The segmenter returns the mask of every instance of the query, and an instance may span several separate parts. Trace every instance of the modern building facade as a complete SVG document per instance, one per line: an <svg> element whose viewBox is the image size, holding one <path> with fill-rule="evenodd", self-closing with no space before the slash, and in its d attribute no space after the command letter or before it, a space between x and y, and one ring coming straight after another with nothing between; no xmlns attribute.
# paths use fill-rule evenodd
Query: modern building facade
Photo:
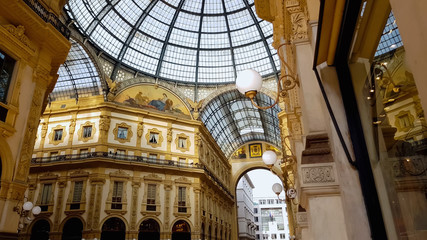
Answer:
<svg viewBox="0 0 427 240"><path fill-rule="evenodd" d="M289 234L289 230L288 219L287 214L286 203L276 198L265 198L255 197L254 200L255 222L257 226L256 237L255 239L291 239Z"/></svg>
<svg viewBox="0 0 427 240"><path fill-rule="evenodd" d="M241 178L238 183L236 189L237 214L238 227L239 231L239 240L244 240L255 239L255 235L256 227L254 220L253 190L254 186L248 174L244 174Z"/></svg>
<svg viewBox="0 0 427 240"><path fill-rule="evenodd" d="M214 0L74 1L21 0L0 2L0 155L1 162L0 203L0 239L32 238L47 239L67 239L78 228L86 239L122 238L139 238L140 233L167 239L199 238L238 239L237 214L234 188L247 170L266 167L261 161L262 152L273 147L279 154L279 161L271 169L282 180L285 190L297 189L296 200L286 200L290 235L300 239L426 239L426 134L427 80L426 14L426 1L372 0L264 0L218 1ZM263 76L263 85L252 102L235 90L234 81L239 72L249 68L257 71ZM28 200L41 207L41 213L33 220L25 217L30 215ZM270 109L257 109L253 104L267 106L279 102Z"/></svg>

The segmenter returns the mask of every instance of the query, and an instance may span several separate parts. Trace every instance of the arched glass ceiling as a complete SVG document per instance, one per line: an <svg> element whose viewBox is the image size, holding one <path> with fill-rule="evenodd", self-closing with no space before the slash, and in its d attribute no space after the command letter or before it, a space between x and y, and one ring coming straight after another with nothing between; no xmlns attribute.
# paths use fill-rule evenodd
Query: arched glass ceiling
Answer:
<svg viewBox="0 0 427 240"><path fill-rule="evenodd" d="M236 90L233 90L220 95L215 98L204 107L201 113L201 119L225 155L228 157L240 146L245 143L252 141L263 141L268 142L276 146L281 146L280 132L278 116L280 109L277 105L270 109L266 110L260 110L254 107L248 98L245 97ZM264 106L273 104L275 102L269 97L262 93L258 93L255 100L259 105Z"/></svg>
<svg viewBox="0 0 427 240"><path fill-rule="evenodd" d="M72 98L76 98L101 94L102 86L99 76L94 64L86 52L80 44L71 38L71 48L65 62L60 67L58 71L59 76L53 92L49 96L49 100L53 101L56 100L62 100Z"/></svg>
<svg viewBox="0 0 427 240"><path fill-rule="evenodd" d="M381 56L394 50L404 45L403 44L396 22L393 12L391 12L387 20L387 22L384 29L378 46L375 55L375 57Z"/></svg>
<svg viewBox="0 0 427 240"><path fill-rule="evenodd" d="M271 46L273 33L272 24L257 18L253 0L104 0L93 1L71 0L65 7L71 19L75 21L77 28L93 43L104 52L117 61L116 67L123 64L152 76L168 80L187 82L214 83L234 82L237 72L250 68L256 70L263 76L277 74L279 67L279 62L275 49Z"/></svg>

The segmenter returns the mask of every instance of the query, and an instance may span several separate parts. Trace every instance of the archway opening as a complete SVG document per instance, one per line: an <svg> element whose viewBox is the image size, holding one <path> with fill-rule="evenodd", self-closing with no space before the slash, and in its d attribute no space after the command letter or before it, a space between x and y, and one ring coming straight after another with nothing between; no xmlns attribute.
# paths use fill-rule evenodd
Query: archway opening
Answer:
<svg viewBox="0 0 427 240"><path fill-rule="evenodd" d="M178 220L174 225L172 229L172 240L191 240L191 230L189 225L186 221L182 220Z"/></svg>
<svg viewBox="0 0 427 240"><path fill-rule="evenodd" d="M62 236L62 240L81 240L82 238L83 224L81 220L77 218L71 218L64 224Z"/></svg>
<svg viewBox="0 0 427 240"><path fill-rule="evenodd" d="M253 169L242 174L239 179L236 188L236 198L238 233L238 239L284 239L289 235L287 212L287 207L285 201L285 193L283 192L278 196L271 190L274 183L282 183L281 179L270 171L263 169Z"/></svg>
<svg viewBox="0 0 427 240"><path fill-rule="evenodd" d="M158 222L153 219L149 219L142 222L139 228L138 240L159 240L160 238L160 227L158 223Z"/></svg>
<svg viewBox="0 0 427 240"><path fill-rule="evenodd" d="M36 221L32 227L30 240L48 240L49 238L50 229L50 225L48 221L43 219Z"/></svg>
<svg viewBox="0 0 427 240"><path fill-rule="evenodd" d="M102 227L101 240L125 240L125 238L126 232L125 234L126 228L124 223L121 219L114 217L112 218L111 218L106 221L105 222Z"/></svg>

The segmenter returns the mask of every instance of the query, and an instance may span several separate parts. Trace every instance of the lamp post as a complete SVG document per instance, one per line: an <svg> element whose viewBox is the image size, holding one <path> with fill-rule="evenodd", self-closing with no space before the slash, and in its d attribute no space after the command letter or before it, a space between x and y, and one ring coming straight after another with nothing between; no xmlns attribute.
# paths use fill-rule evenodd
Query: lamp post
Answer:
<svg viewBox="0 0 427 240"><path fill-rule="evenodd" d="M17 212L20 217L19 223L18 226L18 233L34 220L34 217L41 213L41 208L38 206L34 206L33 202L27 201L26 202L27 198L23 198L25 202L21 205L23 206L18 206L18 205L13 208L13 211Z"/></svg>

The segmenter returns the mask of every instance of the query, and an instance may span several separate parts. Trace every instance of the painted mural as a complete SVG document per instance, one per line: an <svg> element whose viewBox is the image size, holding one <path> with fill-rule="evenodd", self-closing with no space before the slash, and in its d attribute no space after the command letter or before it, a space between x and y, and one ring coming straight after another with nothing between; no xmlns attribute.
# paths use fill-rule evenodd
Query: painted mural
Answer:
<svg viewBox="0 0 427 240"><path fill-rule="evenodd" d="M145 109L149 109L161 111L166 113L190 116L190 113L183 102L180 99L170 92L163 88L151 85L139 85L124 90L116 96L115 101L121 103L128 105Z"/></svg>

